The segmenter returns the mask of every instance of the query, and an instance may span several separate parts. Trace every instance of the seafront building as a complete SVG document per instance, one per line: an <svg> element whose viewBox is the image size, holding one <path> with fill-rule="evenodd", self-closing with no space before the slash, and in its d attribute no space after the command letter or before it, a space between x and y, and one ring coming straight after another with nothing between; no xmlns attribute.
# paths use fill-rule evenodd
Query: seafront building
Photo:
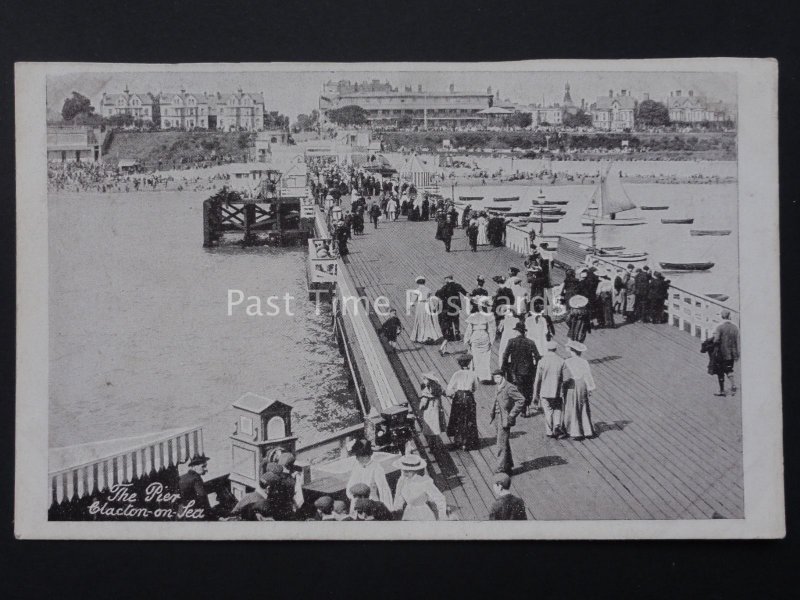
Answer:
<svg viewBox="0 0 800 600"><path fill-rule="evenodd" d="M218 92L212 99L210 105L215 122L212 128L224 131L261 131L264 126L264 120L265 104L263 94L254 92L245 92L241 87L236 92L224 94Z"/></svg>
<svg viewBox="0 0 800 600"><path fill-rule="evenodd" d="M135 119L140 119L146 122L153 122L155 117L154 106L157 106L157 101L151 93L143 93L131 92L127 86L122 93L107 94L103 93L100 103L100 113L102 117L109 118L120 115L129 115Z"/></svg>
<svg viewBox="0 0 800 600"><path fill-rule="evenodd" d="M162 92L157 96L160 109L160 125L162 129L178 128L189 129L200 128L205 129L209 128L209 97L204 93L197 93L187 92L184 87L178 92Z"/></svg>
<svg viewBox="0 0 800 600"><path fill-rule="evenodd" d="M628 91L623 89L620 93L615 95L613 90L609 90L608 95L598 97L595 103L591 105L592 124L594 128L609 131L621 131L634 129L635 114L638 102Z"/></svg>
<svg viewBox="0 0 800 600"><path fill-rule="evenodd" d="M540 104L531 106L530 111L532 115L532 126L543 125L560 125L567 114L576 115L580 107L584 108L584 101L579 108L572 100L570 90L570 85L567 81L565 85L565 92L561 103L553 103L547 106L544 101Z"/></svg>
<svg viewBox="0 0 800 600"><path fill-rule="evenodd" d="M61 162L99 162L101 158L101 146L102 142L99 131L87 126L47 125L47 160Z"/></svg>
<svg viewBox="0 0 800 600"><path fill-rule="evenodd" d="M401 90L392 86L387 82L381 83L377 80L358 84L343 80L324 84L319 99L319 109L323 120L327 122L327 113L331 110L353 105L358 106L366 111L369 126L397 126L400 121L409 119L413 125L429 128L447 127L452 128L477 127L484 119L479 112L492 106L494 96L490 87L485 92L465 91L456 91L454 84L450 84L448 91L436 91L424 90L420 84L415 91L411 86L406 86Z"/></svg>
<svg viewBox="0 0 800 600"><path fill-rule="evenodd" d="M720 101L714 101L702 96L696 96L693 90L689 90L687 95L682 95L682 90L671 91L669 97L666 101L670 119L672 121L688 123L697 123L705 121L712 122L717 122L729 120L734 120L729 106Z"/></svg>

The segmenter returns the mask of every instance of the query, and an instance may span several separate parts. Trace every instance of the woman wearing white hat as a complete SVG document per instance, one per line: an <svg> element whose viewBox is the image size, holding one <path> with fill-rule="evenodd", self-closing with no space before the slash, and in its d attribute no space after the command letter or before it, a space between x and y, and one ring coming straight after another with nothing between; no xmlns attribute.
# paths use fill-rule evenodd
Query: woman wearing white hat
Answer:
<svg viewBox="0 0 800 600"><path fill-rule="evenodd" d="M438 300L433 294L432 290L425 285L426 279L421 276L416 278L417 289L410 292L409 299L413 304L415 310L413 327L411 333L412 340L418 343L425 343L429 344L436 343L443 336L437 319Z"/></svg>
<svg viewBox="0 0 800 600"><path fill-rule="evenodd" d="M512 338L516 337L516 333L514 329L515 325L520 322L519 318L515 311L513 306L509 305L499 305L497 311L504 315L500 323L500 328L502 332L498 352L499 357L503 356L507 345Z"/></svg>
<svg viewBox="0 0 800 600"><path fill-rule="evenodd" d="M566 319L566 322L569 328L568 334L568 338L580 342L585 340L587 333L591 333L591 315L589 311L588 299L584 296L578 294L571 297L568 304L569 308L569 312Z"/></svg>
<svg viewBox="0 0 800 600"><path fill-rule="evenodd" d="M446 503L445 497L426 473L426 462L415 454L406 454L395 462L395 466L401 470L401 476L398 482L395 494L393 510L398 511L403 510L402 520L420 521L447 520Z"/></svg>
<svg viewBox="0 0 800 600"><path fill-rule="evenodd" d="M481 382L491 382L491 354L492 344L495 337L495 320L490 311L492 300L488 297L481 297L478 312L472 313L466 320L466 328L464 336L464 343L468 345L473 358L473 369Z"/></svg>
<svg viewBox="0 0 800 600"><path fill-rule="evenodd" d="M585 345L573 340L566 344L570 352L570 357L564 361L563 382L562 386L564 402L563 415L563 426L566 434L572 439L581 439L594 436L589 400L591 392L595 390L596 386L588 362L581 356L587 349Z"/></svg>

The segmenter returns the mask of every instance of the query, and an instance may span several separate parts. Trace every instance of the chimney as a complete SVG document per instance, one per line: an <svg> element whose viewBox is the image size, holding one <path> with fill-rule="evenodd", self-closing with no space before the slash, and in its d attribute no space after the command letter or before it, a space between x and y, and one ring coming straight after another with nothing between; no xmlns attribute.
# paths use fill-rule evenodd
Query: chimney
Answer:
<svg viewBox="0 0 800 600"><path fill-rule="evenodd" d="M585 100L583 97L581 100L581 109L584 110L585 110Z"/></svg>
<svg viewBox="0 0 800 600"><path fill-rule="evenodd" d="M650 99L649 94L650 93L644 93L643 95L643 99L646 101Z"/></svg>
<svg viewBox="0 0 800 600"><path fill-rule="evenodd" d="M676 93L676 95L677 97L681 97L681 90L677 90Z"/></svg>
<svg viewBox="0 0 800 600"><path fill-rule="evenodd" d="M492 88L493 87L489 86L487 88L487 93L488 95L492 95Z"/></svg>
<svg viewBox="0 0 800 600"><path fill-rule="evenodd" d="M184 94L185 94L186 90L185 91L185 86L182 86L181 89L181 93Z"/></svg>
<svg viewBox="0 0 800 600"><path fill-rule="evenodd" d="M613 90L609 90L609 98L613 98Z"/></svg>
<svg viewBox="0 0 800 600"><path fill-rule="evenodd" d="M626 95L626 91L627 90L623 89L622 88L620 96L624 96Z"/></svg>
<svg viewBox="0 0 800 600"><path fill-rule="evenodd" d="M689 97L692 97L693 95L693 90L689 90L688 95L689 93Z"/></svg>
<svg viewBox="0 0 800 600"><path fill-rule="evenodd" d="M422 85L420 84L418 84L418 93L422 93Z"/></svg>
<svg viewBox="0 0 800 600"><path fill-rule="evenodd" d="M670 91L670 97L673 97L673 91Z"/></svg>
<svg viewBox="0 0 800 600"><path fill-rule="evenodd" d="M454 93L454 84L452 83L450 83L449 88L450 93Z"/></svg>

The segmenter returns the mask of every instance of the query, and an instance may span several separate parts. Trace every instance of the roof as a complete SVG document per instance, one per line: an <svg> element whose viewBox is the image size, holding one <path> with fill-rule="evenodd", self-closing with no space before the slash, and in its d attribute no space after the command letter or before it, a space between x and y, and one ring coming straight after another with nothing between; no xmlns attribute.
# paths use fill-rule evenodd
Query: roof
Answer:
<svg viewBox="0 0 800 600"><path fill-rule="evenodd" d="M595 110L610 110L615 101L620 109L634 109L637 101L631 96L627 95L623 96L617 95L612 98L608 96L598 96L595 106Z"/></svg>
<svg viewBox="0 0 800 600"><path fill-rule="evenodd" d="M263 104L265 103L264 98L262 93L258 92L244 92L238 93L218 93L216 97L218 102L226 103L231 97L236 97L241 98L248 95L251 99L257 103Z"/></svg>
<svg viewBox="0 0 800 600"><path fill-rule="evenodd" d="M208 96L204 93L196 93L181 91L177 92L161 92L159 96L159 102L162 104L172 104L172 100L178 95L185 102L187 98L192 97L199 103L208 103Z"/></svg>
<svg viewBox="0 0 800 600"><path fill-rule="evenodd" d="M120 98L124 98L128 102L134 98L138 98L141 102L142 105L153 105L153 96L149 93L117 93L115 94L104 94L101 101L103 105L115 105Z"/></svg>
<svg viewBox="0 0 800 600"><path fill-rule="evenodd" d="M495 106L480 110L477 114L483 115L506 115L513 114L514 111Z"/></svg>
<svg viewBox="0 0 800 600"><path fill-rule="evenodd" d="M264 397L251 392L247 392L236 401L232 406L244 410L255 413L260 413L269 408L275 405L281 405L292 409L294 405L277 400Z"/></svg>
<svg viewBox="0 0 800 600"><path fill-rule="evenodd" d="M668 100L667 105L669 109L686 108L703 108L705 104L705 98L694 96L671 96Z"/></svg>

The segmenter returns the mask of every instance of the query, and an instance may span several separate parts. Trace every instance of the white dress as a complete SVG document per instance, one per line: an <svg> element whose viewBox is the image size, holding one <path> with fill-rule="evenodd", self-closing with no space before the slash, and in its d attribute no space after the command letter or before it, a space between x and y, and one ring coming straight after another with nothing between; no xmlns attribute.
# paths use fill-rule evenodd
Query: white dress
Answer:
<svg viewBox="0 0 800 600"><path fill-rule="evenodd" d="M491 350L495 335L495 323L493 314L485 312L474 312L466 320L466 330L463 341L469 346L473 359L472 366L479 380L486 381L491 380Z"/></svg>
<svg viewBox="0 0 800 600"><path fill-rule="evenodd" d="M511 310L507 310L505 316L501 322L502 332L498 352L498 357L502 358L503 355L508 343L516 334L514 328L519 321L519 320Z"/></svg>
<svg viewBox="0 0 800 600"><path fill-rule="evenodd" d="M370 488L370 498L381 502L388 507L391 507L393 501L390 487L386 479L385 471L379 463L373 459L364 466L356 460L347 483L346 489L346 493L352 504L353 497L350 491L353 486L359 483L367 484Z"/></svg>
<svg viewBox="0 0 800 600"><path fill-rule="evenodd" d="M477 219L478 227L477 245L488 245L489 243L487 235L488 220L482 216Z"/></svg>
<svg viewBox="0 0 800 600"><path fill-rule="evenodd" d="M526 309L527 300L529 295L529 290L522 283L520 276L509 277L507 281L507 285L511 290L514 295L514 309L517 314L523 314Z"/></svg>
<svg viewBox="0 0 800 600"><path fill-rule="evenodd" d="M401 476L398 482L394 502L394 510L404 510L402 520L420 521L447 520L446 507L446 500L444 496L436 487L432 479L428 475L415 475L411 477ZM436 506L435 514L430 505Z"/></svg>
<svg viewBox="0 0 800 600"><path fill-rule="evenodd" d="M540 354L545 355L548 329L546 320L543 313L538 314L534 313L528 313L525 321L526 331L526 336L534 342Z"/></svg>
<svg viewBox="0 0 800 600"><path fill-rule="evenodd" d="M441 398L432 396L428 390L424 390L420 397L420 405L425 407L421 410L424 423L424 431L425 435L439 435L442 433L440 415L440 408Z"/></svg>
<svg viewBox="0 0 800 600"><path fill-rule="evenodd" d="M433 294L431 289L421 283L416 290L412 291L410 298L414 305L414 322L411 334L412 341L424 343L427 342L434 342L438 340L443 336L438 321L437 312L438 308L437 299Z"/></svg>

